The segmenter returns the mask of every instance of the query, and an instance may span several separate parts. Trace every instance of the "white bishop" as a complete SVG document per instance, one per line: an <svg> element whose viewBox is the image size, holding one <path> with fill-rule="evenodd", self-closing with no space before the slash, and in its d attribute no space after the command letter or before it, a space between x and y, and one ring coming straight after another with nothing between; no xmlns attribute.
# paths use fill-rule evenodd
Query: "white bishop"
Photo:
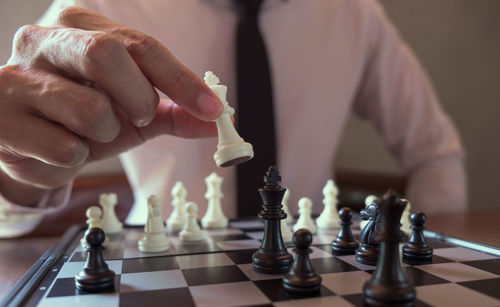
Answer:
<svg viewBox="0 0 500 307"><path fill-rule="evenodd" d="M323 199L324 209L316 221L318 228L329 229L336 229L341 228L339 224L340 220L337 207L338 203L337 197L338 193L338 189L331 178L327 182L322 191L324 197Z"/></svg>
<svg viewBox="0 0 500 307"><path fill-rule="evenodd" d="M312 200L306 197L304 197L299 200L298 204L299 210L299 217L297 223L294 225L293 230L295 232L300 229L303 228L307 229L313 234L317 233L316 232L316 227L314 222L311 216L312 204Z"/></svg>
<svg viewBox="0 0 500 307"><path fill-rule="evenodd" d="M209 229L226 228L228 224L228 219L224 214L222 210L221 201L223 194L221 189L223 178L219 176L214 172L204 179L207 187L207 191L204 196L208 201L208 205L206 213L204 217L202 218L201 223L203 227Z"/></svg>
<svg viewBox="0 0 500 307"><path fill-rule="evenodd" d="M99 195L99 204L103 210L102 219L102 230L107 234L112 234L121 232L123 225L118 219L115 212L115 207L117 204L117 195L114 193L110 193L106 194L104 193Z"/></svg>
<svg viewBox="0 0 500 307"><path fill-rule="evenodd" d="M185 207L187 194L187 190L182 183L183 182L177 181L174 185L171 191L172 200L171 205L172 203L173 208L172 212L166 222L168 232L175 232L180 231L183 227L186 221Z"/></svg>

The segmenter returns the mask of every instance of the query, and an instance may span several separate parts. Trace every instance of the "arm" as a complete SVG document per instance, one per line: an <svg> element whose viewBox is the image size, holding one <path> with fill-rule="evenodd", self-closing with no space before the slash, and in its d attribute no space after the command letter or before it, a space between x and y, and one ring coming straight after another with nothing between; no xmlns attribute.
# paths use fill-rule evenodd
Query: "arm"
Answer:
<svg viewBox="0 0 500 307"><path fill-rule="evenodd" d="M152 37L114 22L98 14L75 7L67 7L60 12L53 21L53 26L25 26L18 30L14 38L12 55L7 64L0 67L0 193L3 197L0 207L0 221L5 224L14 218L5 209L13 206L40 207L40 201L54 190L68 185L86 163L105 158L128 150L162 134L170 134L182 137L207 137L216 135L216 128L212 120L222 112L222 104L202 80L181 63L162 45ZM156 89L167 95L174 101L159 99ZM21 216L23 212L18 210L17 217ZM39 214L33 220L41 220Z"/></svg>
<svg viewBox="0 0 500 307"><path fill-rule="evenodd" d="M436 211L445 210L458 210L466 208L466 180L463 159L464 153L457 131L450 119L442 110L429 80L409 48L403 43L374 0L369 2L366 16L369 27L368 36L370 40L363 79L359 88L359 93L354 104L354 109L358 115L373 122L382 134L386 144L398 160L401 166L409 177L409 184L407 188L407 197L414 205L416 210Z"/></svg>

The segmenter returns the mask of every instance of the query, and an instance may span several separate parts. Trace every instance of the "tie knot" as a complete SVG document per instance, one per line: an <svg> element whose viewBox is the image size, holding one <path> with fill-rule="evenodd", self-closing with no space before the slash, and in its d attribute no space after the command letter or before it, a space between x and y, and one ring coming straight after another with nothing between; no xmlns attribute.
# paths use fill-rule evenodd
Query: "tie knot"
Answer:
<svg viewBox="0 0 500 307"><path fill-rule="evenodd" d="M239 14L243 16L244 15L257 15L261 7L263 0L233 0L236 6L236 8Z"/></svg>

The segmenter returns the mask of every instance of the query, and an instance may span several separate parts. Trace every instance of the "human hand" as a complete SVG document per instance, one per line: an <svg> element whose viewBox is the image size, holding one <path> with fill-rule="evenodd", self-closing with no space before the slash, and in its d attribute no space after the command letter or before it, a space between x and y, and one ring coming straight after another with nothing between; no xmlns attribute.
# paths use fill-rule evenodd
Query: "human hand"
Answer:
<svg viewBox="0 0 500 307"><path fill-rule="evenodd" d="M16 34L13 45L13 53L6 66L0 67L0 167L9 178L25 185L46 189L62 186L72 179L86 162L101 159L127 150L161 134L170 134L182 137L204 137L217 135L215 123L206 121L216 118L222 111L222 104L202 80L181 63L158 41L140 32L116 23L104 17L80 8L71 7L62 10L55 27L24 26ZM158 98L155 87L166 94L176 103ZM5 180L6 176L0 176L0 180ZM7 185L3 182L0 187Z"/></svg>

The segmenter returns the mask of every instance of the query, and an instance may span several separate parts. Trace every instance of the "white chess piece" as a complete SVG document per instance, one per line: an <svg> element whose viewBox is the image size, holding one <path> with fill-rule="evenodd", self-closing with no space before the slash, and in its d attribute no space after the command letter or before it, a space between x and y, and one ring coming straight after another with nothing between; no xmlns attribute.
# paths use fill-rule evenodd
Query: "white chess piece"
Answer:
<svg viewBox="0 0 500 307"><path fill-rule="evenodd" d="M316 220L316 224L318 228L327 229L339 229L340 225L339 224L340 220L337 207L338 203L337 197L338 193L338 189L331 178L327 182L322 191L324 198L323 197L324 210Z"/></svg>
<svg viewBox="0 0 500 307"><path fill-rule="evenodd" d="M229 106L228 102L226 100L227 86L218 84L219 80L211 71L207 71L204 78L205 82L223 103L224 109L221 115L215 120L218 132L218 141L217 150L214 155L214 159L218 167L224 167L239 164L253 158L254 154L252 145L244 141L237 133L232 122L231 117L235 112L233 108Z"/></svg>
<svg viewBox="0 0 500 307"><path fill-rule="evenodd" d="M165 231L161 214L161 208L159 200L156 195L151 195L148 199L148 214L147 221L144 228L144 234L143 238L139 240L138 247L141 252L160 252L165 251L169 249L169 239L165 233Z"/></svg>
<svg viewBox="0 0 500 307"><path fill-rule="evenodd" d="M117 196L115 193L103 194L105 193L99 195L99 204L103 210L102 219L102 227L103 231L107 234L112 234L121 232L123 225L118 219L115 212L115 207L117 204Z"/></svg>
<svg viewBox="0 0 500 307"><path fill-rule="evenodd" d="M293 224L294 220L294 219L290 212L288 208L288 202L290 193L288 188L287 188L283 197L282 202L283 210L287 215L286 219L285 219L287 224Z"/></svg>
<svg viewBox="0 0 500 307"><path fill-rule="evenodd" d="M372 202L378 198L377 196L373 195L368 195L365 199L365 208L369 206ZM360 230L361 230L365 227L368 222L368 220L361 220L360 223Z"/></svg>
<svg viewBox="0 0 500 307"><path fill-rule="evenodd" d="M280 222L280 224L281 232L284 243L287 243L292 242L293 234L289 227L287 221L286 223L286 219L282 219Z"/></svg>
<svg viewBox="0 0 500 307"><path fill-rule="evenodd" d="M312 200L306 197L302 197L299 201L298 203L299 211L299 217L296 224L294 225L293 230L295 232L300 229L303 228L307 229L313 234L317 233L316 232L316 226L311 216L312 206Z"/></svg>
<svg viewBox="0 0 500 307"><path fill-rule="evenodd" d="M86 240L86 236L91 228L98 228L102 229L102 211L100 207L96 206L91 206L86 210L86 214L87 220L86 222L88 226L88 228L85 233L81 240L80 239L81 246L85 248L88 244ZM110 246L109 245L109 237L105 234L105 239L102 245L104 247Z"/></svg>
<svg viewBox="0 0 500 307"><path fill-rule="evenodd" d="M203 228L210 229L226 228L228 224L228 219L224 214L222 210L221 201L223 194L221 189L223 178L219 176L214 172L204 179L207 187L207 192L205 193L205 197L208 201L208 205L207 210L205 215L201 221Z"/></svg>
<svg viewBox="0 0 500 307"><path fill-rule="evenodd" d="M410 220L411 210L411 204L408 200L404 199L408 202L406 206L404 212L403 210L402 216L400 221L401 225L401 229L408 237L411 236L412 231L410 228L411 224Z"/></svg>
<svg viewBox="0 0 500 307"><path fill-rule="evenodd" d="M206 238L206 233L203 231L201 229L197 222L197 213L198 207L196 203L192 202L188 202L186 205L187 222L182 230L179 234L179 237L184 241L198 241L202 240Z"/></svg>
<svg viewBox="0 0 500 307"><path fill-rule="evenodd" d="M176 232L182 230L186 222L185 207L187 194L187 190L182 183L183 182L177 181L174 185L171 191L172 198L172 202L173 210L166 222L168 232Z"/></svg>

